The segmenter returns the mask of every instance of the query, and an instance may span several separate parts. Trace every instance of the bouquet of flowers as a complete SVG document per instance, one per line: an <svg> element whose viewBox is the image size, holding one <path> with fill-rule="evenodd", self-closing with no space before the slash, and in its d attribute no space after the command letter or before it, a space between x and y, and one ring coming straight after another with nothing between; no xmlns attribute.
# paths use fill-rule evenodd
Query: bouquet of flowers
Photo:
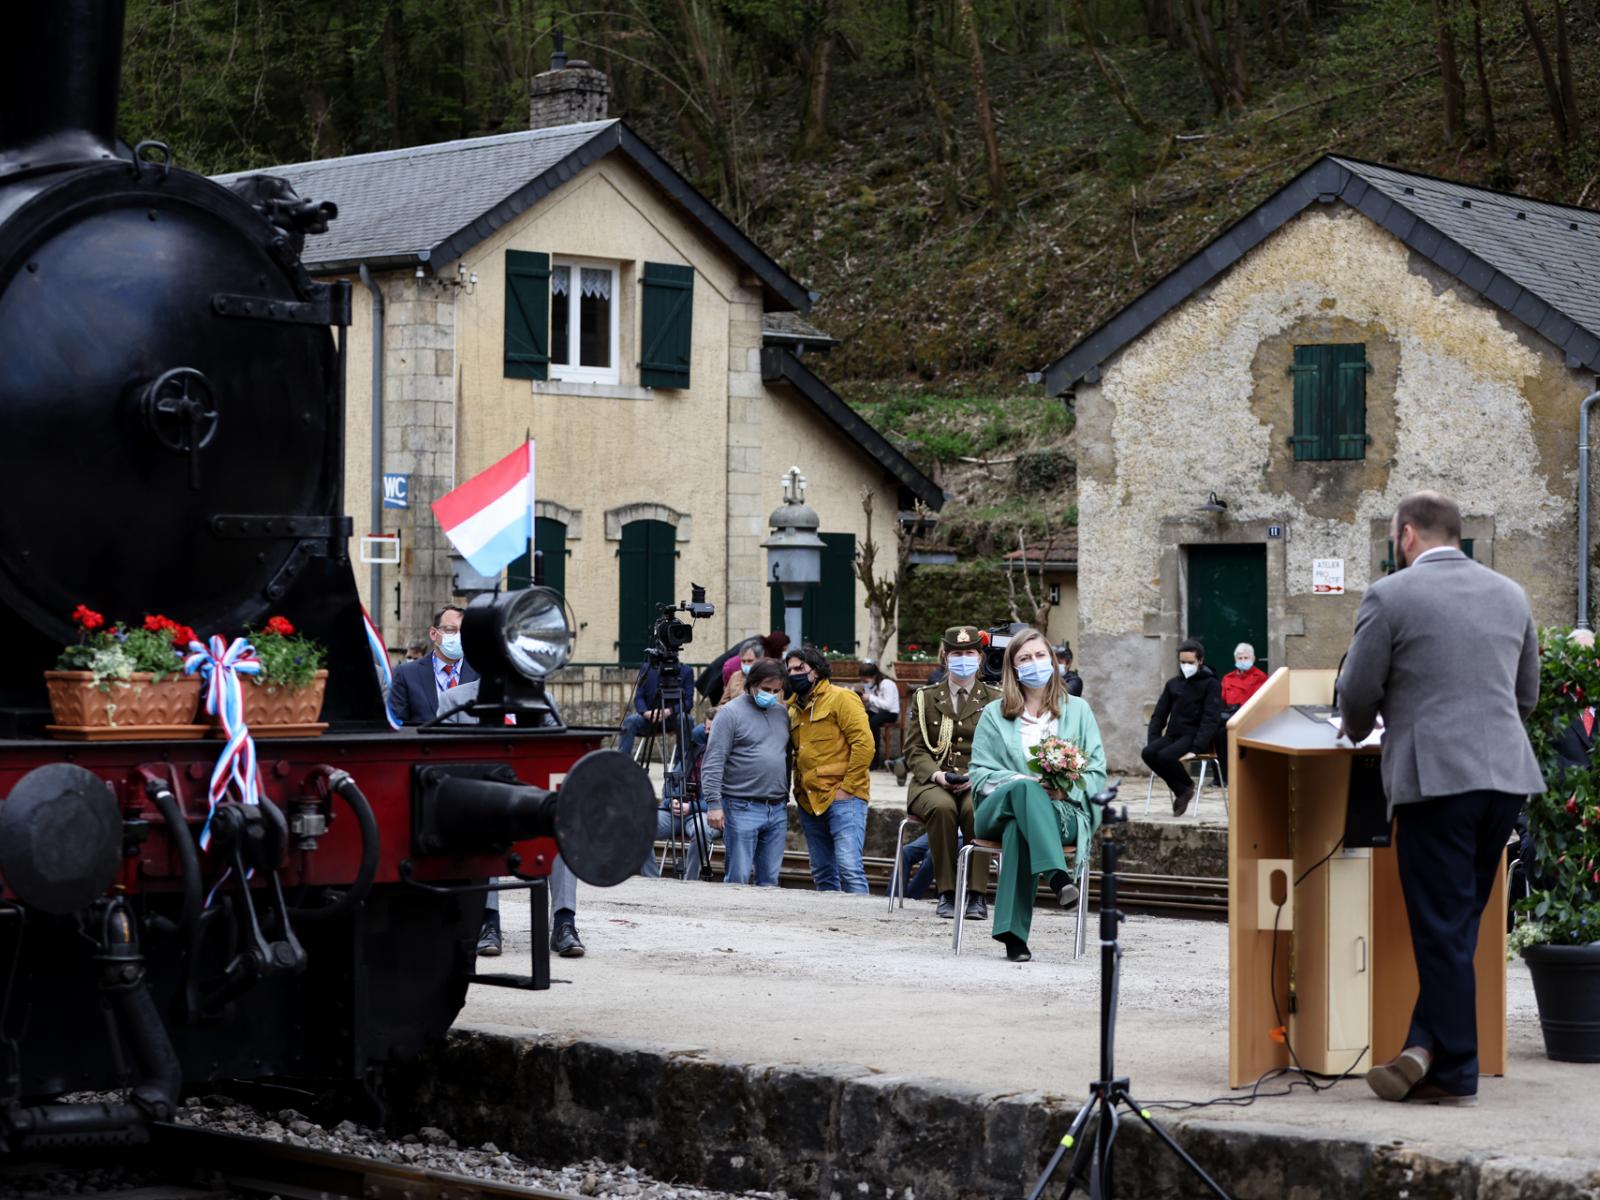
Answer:
<svg viewBox="0 0 1600 1200"><path fill-rule="evenodd" d="M1053 735L1046 737L1029 753L1029 768L1040 777L1041 782L1046 788L1065 793L1069 792L1080 782L1087 760L1085 753L1072 741Z"/></svg>

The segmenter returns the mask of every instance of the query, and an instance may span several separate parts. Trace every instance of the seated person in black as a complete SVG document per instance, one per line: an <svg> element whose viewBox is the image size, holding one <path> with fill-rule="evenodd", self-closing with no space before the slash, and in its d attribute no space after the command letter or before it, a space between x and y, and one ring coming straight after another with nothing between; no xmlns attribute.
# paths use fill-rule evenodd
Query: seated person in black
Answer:
<svg viewBox="0 0 1600 1200"><path fill-rule="evenodd" d="M1057 658L1058 672L1063 680L1069 695L1082 698L1083 693L1083 682L1073 665L1073 653L1070 642L1065 642L1053 648Z"/></svg>
<svg viewBox="0 0 1600 1200"><path fill-rule="evenodd" d="M1181 760L1185 754L1209 752L1221 721L1221 687L1215 673L1204 664L1204 646L1197 640L1187 639L1178 648L1179 674L1168 680L1157 703L1148 728L1148 741L1141 754L1145 763L1166 782L1173 794L1173 815L1182 816L1194 796L1194 785Z"/></svg>

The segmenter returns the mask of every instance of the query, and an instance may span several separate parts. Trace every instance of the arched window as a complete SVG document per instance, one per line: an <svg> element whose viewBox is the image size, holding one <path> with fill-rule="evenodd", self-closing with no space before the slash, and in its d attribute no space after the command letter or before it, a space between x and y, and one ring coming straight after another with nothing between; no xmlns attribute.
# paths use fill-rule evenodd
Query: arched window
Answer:
<svg viewBox="0 0 1600 1200"><path fill-rule="evenodd" d="M565 580L567 525L562 521L547 517L535 516L535 549L543 554L544 585L565 594ZM526 551L508 566L507 589L512 590L532 586L532 564Z"/></svg>
<svg viewBox="0 0 1600 1200"><path fill-rule="evenodd" d="M617 554L619 561L619 586L618 661L625 665L642 664L659 603L675 603L676 529L664 521L642 519L623 524Z"/></svg>

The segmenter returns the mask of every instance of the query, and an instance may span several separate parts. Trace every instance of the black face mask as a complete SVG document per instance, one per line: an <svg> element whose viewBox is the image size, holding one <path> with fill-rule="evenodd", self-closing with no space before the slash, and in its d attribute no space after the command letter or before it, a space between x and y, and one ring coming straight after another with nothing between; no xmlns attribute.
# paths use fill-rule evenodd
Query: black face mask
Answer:
<svg viewBox="0 0 1600 1200"><path fill-rule="evenodd" d="M814 681L805 673L797 673L786 676L785 688L786 694L794 696L803 700L812 689Z"/></svg>

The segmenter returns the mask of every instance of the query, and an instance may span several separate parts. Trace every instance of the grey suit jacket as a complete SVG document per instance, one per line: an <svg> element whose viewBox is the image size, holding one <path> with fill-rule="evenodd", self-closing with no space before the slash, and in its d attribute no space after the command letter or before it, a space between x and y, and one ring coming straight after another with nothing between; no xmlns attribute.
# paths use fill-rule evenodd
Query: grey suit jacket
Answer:
<svg viewBox="0 0 1600 1200"><path fill-rule="evenodd" d="M1520 586L1453 549L1435 554L1370 585L1359 608L1353 640L1338 680L1339 707L1348 734L1358 740L1370 732L1379 713L1383 715L1382 775L1391 814L1395 806L1477 790L1523 795L1544 792L1545 785L1524 727L1539 693L1539 648L1529 602Z"/></svg>

